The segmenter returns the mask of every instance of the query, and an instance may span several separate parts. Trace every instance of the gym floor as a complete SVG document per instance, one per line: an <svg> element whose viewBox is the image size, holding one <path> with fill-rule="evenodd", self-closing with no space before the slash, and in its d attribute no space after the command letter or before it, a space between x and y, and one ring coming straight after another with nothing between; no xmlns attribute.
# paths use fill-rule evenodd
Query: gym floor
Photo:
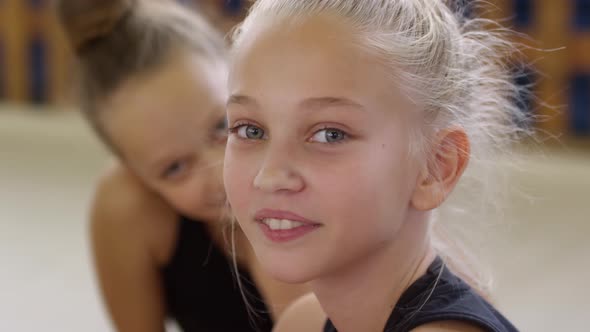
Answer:
<svg viewBox="0 0 590 332"><path fill-rule="evenodd" d="M0 331L91 332L112 331L97 292L90 259L87 231L88 208L94 182L109 160L108 154L94 138L77 113L48 111L0 106ZM482 246L495 278L495 297L500 308L523 331L586 331L590 294L590 243L586 238L590 231L590 148L562 148L523 153L523 163L518 170L509 170L509 203L502 217L470 217L460 222L483 222L486 236Z"/></svg>

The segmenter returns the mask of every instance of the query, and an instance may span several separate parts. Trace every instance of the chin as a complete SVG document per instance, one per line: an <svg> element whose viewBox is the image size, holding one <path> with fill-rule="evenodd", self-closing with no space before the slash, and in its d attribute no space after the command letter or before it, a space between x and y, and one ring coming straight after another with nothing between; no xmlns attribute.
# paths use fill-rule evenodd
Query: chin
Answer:
<svg viewBox="0 0 590 332"><path fill-rule="evenodd" d="M289 254L283 255L276 252L277 251L269 253L267 248L266 252L256 251L258 259L263 269L273 278L279 281L290 284L299 284L308 282L316 278L319 273L314 265L314 262L310 262L308 258L313 258L313 256L309 256L301 258L295 257Z"/></svg>
<svg viewBox="0 0 590 332"><path fill-rule="evenodd" d="M308 282L314 280L314 278L308 274L304 273L300 271L289 271L273 269L270 269L269 273L272 278L279 281L289 284L303 284Z"/></svg>
<svg viewBox="0 0 590 332"><path fill-rule="evenodd" d="M308 275L300 272L287 271L281 270L280 271L276 270L269 271L272 278L287 284L301 284L306 283L314 279Z"/></svg>

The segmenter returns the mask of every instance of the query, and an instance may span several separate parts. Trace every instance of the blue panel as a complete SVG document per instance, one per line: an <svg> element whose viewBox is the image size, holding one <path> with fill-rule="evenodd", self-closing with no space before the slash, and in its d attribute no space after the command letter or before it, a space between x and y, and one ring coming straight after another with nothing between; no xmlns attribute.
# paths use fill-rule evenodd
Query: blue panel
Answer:
<svg viewBox="0 0 590 332"><path fill-rule="evenodd" d="M516 26L520 28L525 28L531 25L534 17L534 0L513 0L514 20Z"/></svg>
<svg viewBox="0 0 590 332"><path fill-rule="evenodd" d="M225 0L224 3L224 8L227 13L231 15L235 15L241 13L245 5L246 1L244 0Z"/></svg>
<svg viewBox="0 0 590 332"><path fill-rule="evenodd" d="M223 10L226 15L238 15L244 12L248 0L217 0L218 4L217 8L220 10ZM195 4L198 5L198 3L206 0L175 0L183 4L191 5Z"/></svg>
<svg viewBox="0 0 590 332"><path fill-rule="evenodd" d="M574 13L574 25L577 30L590 30L590 0L575 0Z"/></svg>
<svg viewBox="0 0 590 332"><path fill-rule="evenodd" d="M48 59L47 54L47 44L38 34L30 40L28 57L29 63L29 92L32 103L44 103L47 99L47 95L46 91L47 87L47 63Z"/></svg>
<svg viewBox="0 0 590 332"><path fill-rule="evenodd" d="M473 0L453 0L450 5L452 9L463 14L463 16L468 17L468 18L473 16Z"/></svg>
<svg viewBox="0 0 590 332"><path fill-rule="evenodd" d="M573 77L571 85L571 116L570 114L571 125L573 132L578 135L590 135L590 73L586 73L584 74L578 74Z"/></svg>
<svg viewBox="0 0 590 332"><path fill-rule="evenodd" d="M29 6L34 9L39 9L43 8L47 4L47 0L28 0Z"/></svg>

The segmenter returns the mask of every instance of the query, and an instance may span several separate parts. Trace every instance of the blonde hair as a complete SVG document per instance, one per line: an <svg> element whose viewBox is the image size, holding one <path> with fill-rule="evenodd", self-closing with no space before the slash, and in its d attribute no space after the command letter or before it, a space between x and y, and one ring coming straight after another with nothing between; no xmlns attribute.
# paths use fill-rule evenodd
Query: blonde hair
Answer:
<svg viewBox="0 0 590 332"><path fill-rule="evenodd" d="M389 69L389 74L398 81L402 81L408 95L417 100L422 107L427 124L426 131L412 139L411 151L429 158L429 137L439 129L455 126L463 127L471 143L471 165L481 169L493 169L498 154L509 151L508 147L516 140L529 133L530 129L519 124L528 123L527 114L518 106L524 90L514 83L512 60L519 54L518 48L508 40L509 31L492 21L480 18L470 18L463 14L463 7L440 0L258 0L241 26L236 29L233 36L235 46L239 47L242 38L252 26L269 16L283 25L318 15L330 15L340 17L351 26L354 39L362 49L375 55ZM451 238L442 238L438 223L434 223L434 243L450 267L484 295L488 292L488 283L477 270L475 259L469 259L470 251L458 250L456 254L449 254L449 249L462 247ZM482 172L469 179L482 185L486 190L481 192L482 202L494 201L496 192L491 186L496 180Z"/></svg>

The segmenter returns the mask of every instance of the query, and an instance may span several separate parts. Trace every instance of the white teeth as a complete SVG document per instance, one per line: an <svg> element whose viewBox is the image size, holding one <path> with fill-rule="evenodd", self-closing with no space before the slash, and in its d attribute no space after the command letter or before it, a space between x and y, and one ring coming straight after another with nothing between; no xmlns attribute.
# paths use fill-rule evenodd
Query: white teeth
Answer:
<svg viewBox="0 0 590 332"><path fill-rule="evenodd" d="M301 222L284 219L280 219L268 218L269 219L264 219L263 222L264 223L272 230L287 230L294 229L294 228L302 226L304 224Z"/></svg>
<svg viewBox="0 0 590 332"><path fill-rule="evenodd" d="M281 221L277 219L270 219L268 225L272 230L276 230L281 229Z"/></svg>
<svg viewBox="0 0 590 332"><path fill-rule="evenodd" d="M292 224L290 220L282 219L280 225L280 229L285 230L290 229L292 228Z"/></svg>

